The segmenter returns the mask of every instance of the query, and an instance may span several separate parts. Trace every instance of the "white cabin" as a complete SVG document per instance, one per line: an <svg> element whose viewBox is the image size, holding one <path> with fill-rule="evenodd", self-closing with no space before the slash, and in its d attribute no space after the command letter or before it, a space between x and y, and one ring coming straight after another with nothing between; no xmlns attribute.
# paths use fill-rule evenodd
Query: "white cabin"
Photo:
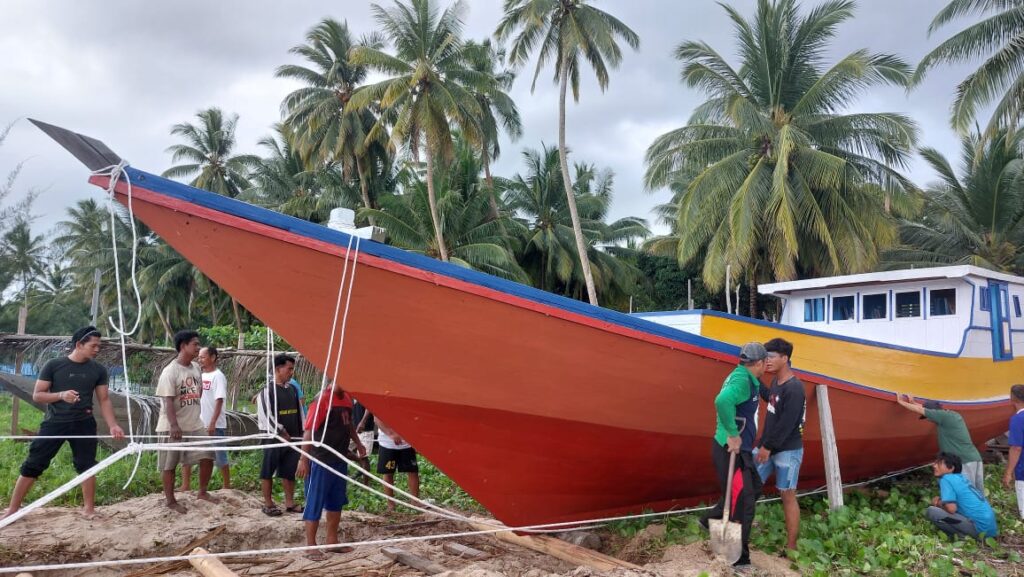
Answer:
<svg viewBox="0 0 1024 577"><path fill-rule="evenodd" d="M849 338L950 355L1008 360L1013 358L1014 351L1024 352L1024 319L1022 313L1024 294L1024 278L966 265L870 273L767 284L758 287L759 293L778 296L782 304L780 323L808 331L834 334ZM699 334L702 315L693 310L674 313L640 313L636 315L651 321Z"/></svg>

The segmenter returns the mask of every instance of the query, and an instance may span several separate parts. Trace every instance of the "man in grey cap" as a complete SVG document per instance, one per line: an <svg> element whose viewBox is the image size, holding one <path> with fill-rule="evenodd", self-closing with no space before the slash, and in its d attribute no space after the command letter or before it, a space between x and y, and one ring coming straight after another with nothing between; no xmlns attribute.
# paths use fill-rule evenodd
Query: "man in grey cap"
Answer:
<svg viewBox="0 0 1024 577"><path fill-rule="evenodd" d="M897 402L906 409L919 414L921 419L926 419L936 424L939 449L943 452L955 455L962 461L962 476L983 495L985 495L983 462L982 458L973 441L961 415L956 412L943 409L939 401L929 400L919 404L913 397L903 393L897 393Z"/></svg>
<svg viewBox="0 0 1024 577"><path fill-rule="evenodd" d="M712 447L712 457L723 496L712 510L700 519L701 525L708 529L709 519L722 516L726 498L732 498L730 510L731 520L742 524L742 555L735 565L740 567L750 565L749 548L750 531L755 514L755 506L762 484L753 456L754 441L756 436L760 384L759 379L765 371L767 351L761 343L753 342L741 346L739 357L740 362L724 381L722 388L715 400L717 422ZM728 481L729 453L737 453L733 479L733 497L724 494Z"/></svg>

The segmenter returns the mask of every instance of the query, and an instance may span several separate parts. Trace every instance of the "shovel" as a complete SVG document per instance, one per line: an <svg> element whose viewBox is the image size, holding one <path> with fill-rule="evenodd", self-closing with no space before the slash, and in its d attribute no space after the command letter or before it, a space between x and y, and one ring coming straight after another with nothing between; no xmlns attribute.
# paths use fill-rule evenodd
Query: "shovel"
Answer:
<svg viewBox="0 0 1024 577"><path fill-rule="evenodd" d="M732 501L732 485L735 467L736 453L730 453L730 458L725 496L725 504L722 519L709 519L709 531L711 539L710 547L715 556L731 565L738 561L742 554L742 524L729 521Z"/></svg>

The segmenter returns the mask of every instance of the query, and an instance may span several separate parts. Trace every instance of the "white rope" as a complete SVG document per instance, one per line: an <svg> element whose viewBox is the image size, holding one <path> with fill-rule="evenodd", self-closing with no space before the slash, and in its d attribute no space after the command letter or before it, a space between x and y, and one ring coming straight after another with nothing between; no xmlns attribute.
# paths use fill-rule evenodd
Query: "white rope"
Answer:
<svg viewBox="0 0 1024 577"><path fill-rule="evenodd" d="M330 369L330 364L331 358L334 348L334 342L337 331L337 326L341 302L347 274L349 261L348 256L350 253L354 235L349 235L348 243L346 249L341 276L338 287L338 291L332 325L328 340L329 344L325 358L325 365L319 392L317 397L321 396L326 388L327 376ZM318 402L314 409L314 423L318 422L320 407Z"/></svg>
<svg viewBox="0 0 1024 577"><path fill-rule="evenodd" d="M118 320L117 324L109 315L107 319L109 324L118 333L121 352L122 369L125 383L125 396L129 442L134 439L134 427L131 398L131 382L127 362L126 337L134 333L140 325L142 312L142 301L137 282L137 249L138 245L137 230L134 215L132 187L130 176L126 170L127 162L122 160L117 164L95 171L93 175L108 176L108 209L110 216L110 227L118 311ZM124 311L118 252L116 211L114 207L116 186L121 176L124 176L127 186L127 199L128 219L132 235L130 277L137 308L135 321L130 330L125 329Z"/></svg>
<svg viewBox="0 0 1024 577"><path fill-rule="evenodd" d="M607 523L617 521L692 513L713 508L709 505L691 508L655 513L609 517L587 521L576 521L512 527L501 526L490 529L438 534L349 542L330 545L311 545L197 554L130 559L0 568L0 574L38 571L79 569L152 563L158 563L206 558L223 558L245 556L264 555L337 549L344 547L361 547L421 541L450 539L499 533L508 531L525 532L562 527L576 527L582 523ZM871 480L843 486L852 487L878 481L923 467L917 466ZM820 489L798 495L802 497L824 491ZM778 501L779 497L759 501L759 503Z"/></svg>
<svg viewBox="0 0 1024 577"><path fill-rule="evenodd" d="M116 462L128 454L138 450L137 446L131 445L114 453L90 468L39 499L0 520L0 530L20 519L32 511L39 508L64 494L79 485L84 481Z"/></svg>
<svg viewBox="0 0 1024 577"><path fill-rule="evenodd" d="M649 513L614 516L602 518L510 527L489 520L473 519L453 513L454 521L474 522L492 526L492 529L443 534L353 542L331 545L302 546L215 553L134 559L85 562L81 563L0 568L0 574L61 569L86 568L162 562L214 557L224 557L308 551L353 546L364 546L413 541L464 537L510 531L528 532L547 531L570 527L577 529L583 526L598 526L616 521L669 516L692 513L713 508L709 505L691 508ZM0 521L0 528L7 526L70 490L89 477L108 467L127 454L147 450L171 450L175 451L194 450L194 446L205 441L191 441L182 443L139 444L134 443L112 455L47 495ZM314 441L290 442L278 437L280 443L259 446L223 447L234 450L259 450L281 446L291 446L325 469L370 492L428 514L439 515L435 512L424 510L381 493L335 470L297 446L311 444L315 446L321 444ZM856 483L845 484L844 488L861 486L904 474L928 466L922 465L907 468L872 479ZM823 487L812 491L798 493L798 498L825 492ZM325 444L324 448L350 462L348 459ZM780 497L758 500L759 504L777 501ZM391 487L408 496L397 487ZM219 447L207 447L208 451ZM217 441L221 439L209 439L206 441Z"/></svg>
<svg viewBox="0 0 1024 577"><path fill-rule="evenodd" d="M356 236L355 240L354 255L352 255L352 272L349 278L349 283L344 310L342 317L341 329L338 347L334 365L334 371L332 377L332 383L337 383L340 367L346 332L347 322L350 310L351 300L357 268L361 238ZM324 421L325 425L320 441L322 444L326 436L327 430L326 423L329 419L333 406L333 402L327 402L327 414ZM350 254L346 252L346 269ZM342 287L344 284L344 277L342 280ZM320 395L324 395L323 390Z"/></svg>

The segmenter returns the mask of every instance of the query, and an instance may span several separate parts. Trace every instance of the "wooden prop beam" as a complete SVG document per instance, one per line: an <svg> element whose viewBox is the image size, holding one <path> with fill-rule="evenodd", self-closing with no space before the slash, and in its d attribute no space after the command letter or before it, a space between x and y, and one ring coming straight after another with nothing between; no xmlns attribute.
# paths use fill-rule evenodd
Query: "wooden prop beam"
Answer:
<svg viewBox="0 0 1024 577"><path fill-rule="evenodd" d="M843 490L836 439L830 405L827 386L819 384L815 389L818 404L823 454L830 510L835 510L844 507Z"/></svg>
<svg viewBox="0 0 1024 577"><path fill-rule="evenodd" d="M499 540L553 556L577 565L584 565L600 571L610 571L623 568L638 570L642 568L631 563L576 545L552 537L540 535L517 535L510 531L489 534ZM475 522L470 525L479 530L491 530L495 528L491 525Z"/></svg>
<svg viewBox="0 0 1024 577"><path fill-rule="evenodd" d="M218 558L215 557L192 558L188 561L197 571L205 577L239 577L236 573L225 566L223 562ZM192 550L191 554L196 555L210 553L205 548L198 547Z"/></svg>

